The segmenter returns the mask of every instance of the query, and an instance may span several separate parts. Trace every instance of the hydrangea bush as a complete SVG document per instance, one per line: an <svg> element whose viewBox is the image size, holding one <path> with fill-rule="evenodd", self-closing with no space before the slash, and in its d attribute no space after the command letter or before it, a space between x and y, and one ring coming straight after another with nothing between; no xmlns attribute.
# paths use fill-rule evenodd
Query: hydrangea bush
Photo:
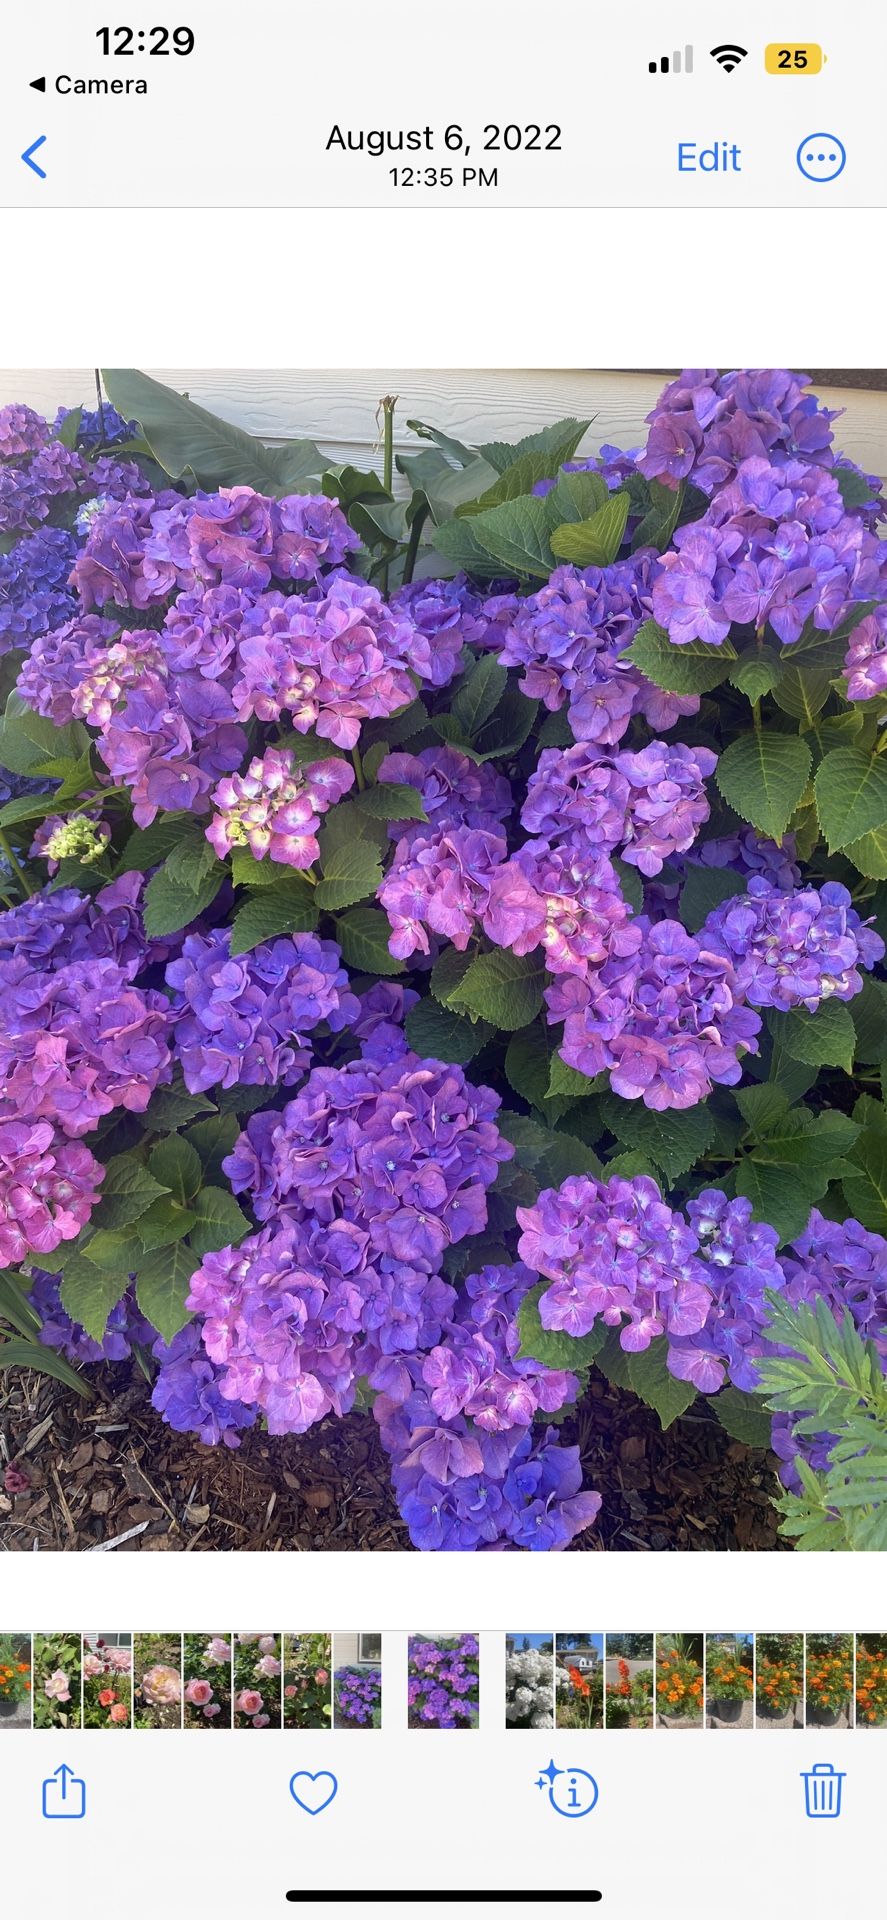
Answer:
<svg viewBox="0 0 887 1920"><path fill-rule="evenodd" d="M408 1674L408 1723L411 1727L464 1730L475 1728L479 1725L479 1643L476 1635L464 1634L446 1639L424 1635L410 1636Z"/></svg>
<svg viewBox="0 0 887 1920"><path fill-rule="evenodd" d="M85 1392L92 1362L138 1358L159 1419L209 1445L237 1446L251 1427L282 1438L363 1408L376 1419L409 1538L418 1549L561 1549L593 1527L601 1502L559 1426L585 1393L592 1364L672 1424L700 1395L730 1434L778 1453L787 1526L803 1545L887 1546L884 1474L873 1450L838 1446L831 1387L882 1394L887 1363L887 1019L883 971L887 894L887 557L880 486L838 451L832 420L799 375L689 371L664 389L642 448L573 458L589 422L565 420L522 442L468 448L415 421L416 451L397 458L409 497L394 496L391 403L386 402L383 476L332 465L306 441L270 449L138 373L107 375L112 405L47 422L21 405L0 409L0 640L6 700L1 729L0 1307L3 1362L37 1364ZM826 1310L841 1353L822 1368L773 1337L774 1305Z"/></svg>

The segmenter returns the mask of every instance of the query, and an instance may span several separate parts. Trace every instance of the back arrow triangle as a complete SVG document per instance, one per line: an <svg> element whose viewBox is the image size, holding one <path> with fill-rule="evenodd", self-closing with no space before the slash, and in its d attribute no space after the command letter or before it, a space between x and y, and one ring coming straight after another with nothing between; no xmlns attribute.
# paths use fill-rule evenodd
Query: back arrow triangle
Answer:
<svg viewBox="0 0 887 1920"><path fill-rule="evenodd" d="M46 136L40 136L20 156L23 162L43 181L47 176L45 172L36 162L33 158L34 153L45 143Z"/></svg>
<svg viewBox="0 0 887 1920"><path fill-rule="evenodd" d="M42 76L33 80L29 83L30 87L41 92L45 92L46 88L46 77Z"/></svg>

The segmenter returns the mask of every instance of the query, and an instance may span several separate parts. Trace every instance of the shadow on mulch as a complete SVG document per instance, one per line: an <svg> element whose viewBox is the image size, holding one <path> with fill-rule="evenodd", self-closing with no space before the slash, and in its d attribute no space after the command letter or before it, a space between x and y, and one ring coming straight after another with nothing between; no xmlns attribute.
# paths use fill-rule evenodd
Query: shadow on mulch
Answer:
<svg viewBox="0 0 887 1920"><path fill-rule="evenodd" d="M164 1426L149 1404L147 1385L123 1365L92 1371L93 1398L83 1401L50 1379L19 1370L0 1383L0 1455L19 1466L31 1482L28 1494L0 1495L0 1550L133 1551L409 1551L410 1541L393 1499L387 1462L371 1417L362 1414L326 1422L307 1435L276 1438L248 1431L238 1449L209 1448ZM559 1429L563 1442L581 1447L585 1482L604 1496L600 1522L575 1545L583 1551L785 1550L769 1495L776 1488L773 1457L731 1440L706 1412L682 1418L663 1435L656 1414L596 1376L580 1408Z"/></svg>

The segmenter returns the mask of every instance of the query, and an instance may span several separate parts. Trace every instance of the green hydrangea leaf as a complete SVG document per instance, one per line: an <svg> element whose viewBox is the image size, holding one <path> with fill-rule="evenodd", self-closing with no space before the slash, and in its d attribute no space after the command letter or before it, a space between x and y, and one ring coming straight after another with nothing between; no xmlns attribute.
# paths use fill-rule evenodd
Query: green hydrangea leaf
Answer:
<svg viewBox="0 0 887 1920"><path fill-rule="evenodd" d="M170 1342L191 1317L185 1305L192 1275L199 1263L187 1242L182 1241L171 1247L163 1248L146 1256L140 1266L136 1281L137 1300L141 1311L166 1342Z"/></svg>
<svg viewBox="0 0 887 1920"><path fill-rule="evenodd" d="M666 631L651 619L642 625L626 655L653 684L667 691L678 693L704 693L710 691L726 678L736 657L735 650L729 640L716 647L696 640L680 646L672 644Z"/></svg>
<svg viewBox="0 0 887 1920"><path fill-rule="evenodd" d="M386 914L380 908L358 907L337 917L336 936L346 965L356 970L376 975L393 976L403 972L405 963L390 953L388 942L391 936L391 927Z"/></svg>
<svg viewBox="0 0 887 1920"><path fill-rule="evenodd" d="M356 797L355 804L358 809L381 821L409 820L424 821L428 819L419 792L406 783L382 782L367 788Z"/></svg>
<svg viewBox="0 0 887 1920"><path fill-rule="evenodd" d="M752 1448L769 1449L771 1442L771 1416L756 1395L728 1386L712 1397L711 1403L723 1428L731 1437Z"/></svg>
<svg viewBox="0 0 887 1920"><path fill-rule="evenodd" d="M720 757L716 771L716 780L722 795L740 816L766 835L780 841L803 795L810 776L812 758L809 747L797 736L756 730L733 741Z"/></svg>
<svg viewBox="0 0 887 1920"><path fill-rule="evenodd" d="M421 1056L461 1065L467 1064L495 1032L495 1028L482 1019L473 1022L428 996L407 1011L405 1029L410 1046Z"/></svg>
<svg viewBox="0 0 887 1920"><path fill-rule="evenodd" d="M84 1328L90 1338L100 1343L103 1338L111 1311L117 1304L128 1283L128 1274L100 1268L82 1257L74 1256L67 1261L60 1288L61 1304L71 1319Z"/></svg>
<svg viewBox="0 0 887 1920"><path fill-rule="evenodd" d="M630 503L628 491L620 491L609 496L608 500L588 519L575 523L567 523L555 528L551 535L551 549L557 558L580 567L609 565L616 559L623 541Z"/></svg>
<svg viewBox="0 0 887 1920"><path fill-rule="evenodd" d="M381 879L381 860L376 847L370 842L358 842L337 847L324 860L324 876L314 890L317 907L321 909L338 909L350 906L375 893Z"/></svg>
<svg viewBox="0 0 887 1920"><path fill-rule="evenodd" d="M312 930L317 926L319 902L316 897L319 891L297 874L275 880L274 886L253 891L234 916L231 934L230 949L232 956L244 954L263 942L283 934Z"/></svg>
<svg viewBox="0 0 887 1920"><path fill-rule="evenodd" d="M815 781L816 806L822 828L831 851L845 847L867 834L887 825L887 759L878 753L868 754L855 747L843 747L828 753L820 764Z"/></svg>
<svg viewBox="0 0 887 1920"><path fill-rule="evenodd" d="M545 971L544 963L537 953L520 957L508 949L497 949L474 958L458 985L449 996L450 1004L491 1022L493 1026L510 1032L525 1026L535 1019L541 1009Z"/></svg>
<svg viewBox="0 0 887 1920"><path fill-rule="evenodd" d="M792 1058L810 1066L827 1066L842 1067L848 1074L852 1068L856 1042L856 1035L849 1007L843 1002L827 998L814 1013L797 1008L789 1012L770 1011L768 1021L774 1040Z"/></svg>
<svg viewBox="0 0 887 1920"><path fill-rule="evenodd" d="M186 1139L177 1135L170 1135L158 1143L152 1150L149 1157L149 1170L162 1187L182 1206L197 1193L202 1181L202 1163L196 1148Z"/></svg>
<svg viewBox="0 0 887 1920"><path fill-rule="evenodd" d="M251 1229L250 1223L229 1189L208 1185L202 1187L192 1203L196 1220L188 1237L192 1254L201 1259L207 1253L224 1247L237 1245Z"/></svg>
<svg viewBox="0 0 887 1920"><path fill-rule="evenodd" d="M667 1369L667 1342L662 1337L651 1341L650 1346L642 1352L630 1354L628 1358L628 1377L631 1388L644 1402L655 1409L664 1432L684 1413L697 1397L697 1390L691 1382L676 1379Z"/></svg>

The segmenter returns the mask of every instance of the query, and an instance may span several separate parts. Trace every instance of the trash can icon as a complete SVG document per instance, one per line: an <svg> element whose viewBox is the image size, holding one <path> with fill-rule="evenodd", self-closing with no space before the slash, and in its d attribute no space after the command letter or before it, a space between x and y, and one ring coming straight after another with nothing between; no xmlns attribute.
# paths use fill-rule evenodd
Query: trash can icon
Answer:
<svg viewBox="0 0 887 1920"><path fill-rule="evenodd" d="M806 1812L808 1818L836 1818L840 1816L842 1801L842 1785L846 1774L837 1770L829 1763L818 1763L808 1772L801 1772L804 1783Z"/></svg>

